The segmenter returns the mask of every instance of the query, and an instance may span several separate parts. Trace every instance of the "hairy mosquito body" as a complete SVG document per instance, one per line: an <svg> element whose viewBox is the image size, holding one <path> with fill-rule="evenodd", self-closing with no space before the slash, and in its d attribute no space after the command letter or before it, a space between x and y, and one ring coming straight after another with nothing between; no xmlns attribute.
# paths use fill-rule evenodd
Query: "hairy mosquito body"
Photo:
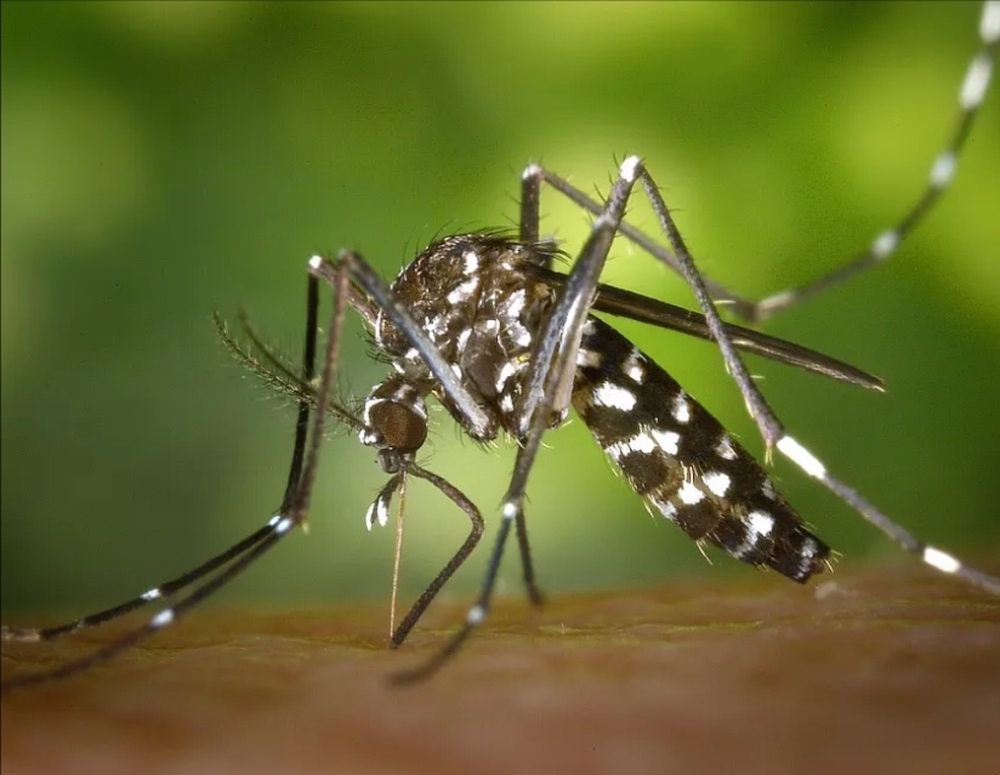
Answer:
<svg viewBox="0 0 1000 775"><path fill-rule="evenodd" d="M758 463L660 367L592 311L630 317L714 341L763 438L767 457L776 449L903 548L936 569L1000 595L1000 581L921 541L834 475L819 458L788 433L751 378L738 351L752 352L860 386L881 389L881 381L834 359L721 320L714 302L723 300L740 317L756 322L891 256L953 178L960 150L987 89L1000 29L1000 2L987 2L980 21L980 45L959 88L959 111L954 131L933 162L923 194L895 225L881 232L862 253L826 277L757 302L744 299L700 274L654 181L639 156L626 157L605 201L597 202L549 170L532 163L523 172L519 234L477 233L450 236L429 246L388 286L357 252L309 259L305 344L301 367L293 367L269 348L244 319L245 345L217 318L220 334L235 356L270 385L295 397L299 405L292 459L282 505L259 529L215 558L120 605L61 626L45 628L3 628L3 640L46 641L176 597L145 622L86 657L45 672L11 678L4 689L70 676L114 655L173 622L223 586L307 520L325 424L330 416L355 431L390 478L365 515L367 527L387 522L391 500L409 475L430 482L470 518L470 535L392 633L392 644L400 644L436 594L479 542L484 522L476 506L450 482L418 466L415 458L427 438L426 398L436 398L470 437L483 442L506 432L519 446L482 588L463 625L428 662L395 677L404 682L426 677L442 665L486 618L505 545L513 527L530 600L541 602L530 553L524 507L527 484L544 435L574 408L632 487L655 510L695 540L714 544L739 560L771 568L800 583L824 568L830 549L807 529ZM693 312L599 283L610 246L619 234L682 275L692 290L700 312ZM370 393L359 416L333 400L343 320L348 307L360 314L394 371ZM568 274L553 271L554 247L539 240L539 197L545 184L597 217ZM637 185L649 200L669 248L621 220ZM319 282L331 286L333 307L317 380Z"/></svg>
<svg viewBox="0 0 1000 775"><path fill-rule="evenodd" d="M819 570L830 549L803 527L800 518L777 492L766 472L724 429L661 368L606 323L588 315L577 352L571 403L607 454L614 460L634 489L693 539L704 540L751 564L768 566L800 582ZM557 299L560 286L538 277L535 269L552 265L552 245L524 243L501 235L473 233L448 237L430 246L400 273L390 288L397 300L405 306L486 418L486 424L478 428L433 377L419 351L402 332L379 315L375 328L375 341L392 359L393 368L411 385L410 395L422 402L420 392L432 392L469 435L480 441L493 440L501 429L524 443L521 433L524 406L529 395L531 355L542 327ZM564 421L569 406L560 406L549 418L550 427Z"/></svg>

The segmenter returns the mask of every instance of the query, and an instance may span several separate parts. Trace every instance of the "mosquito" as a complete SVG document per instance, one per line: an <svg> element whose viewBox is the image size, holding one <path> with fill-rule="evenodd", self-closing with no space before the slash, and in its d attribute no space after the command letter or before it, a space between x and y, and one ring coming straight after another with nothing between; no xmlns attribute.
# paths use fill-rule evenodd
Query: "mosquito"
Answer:
<svg viewBox="0 0 1000 775"><path fill-rule="evenodd" d="M487 616L504 550L513 528L529 601L542 603L531 556L524 504L533 463L546 432L564 423L572 407L636 493L656 512L700 544L712 544L735 558L802 583L828 569L831 548L807 527L759 462L659 365L593 311L627 317L714 341L764 441L767 463L775 449L904 549L932 567L999 595L1000 580L915 537L842 480L786 430L748 373L739 351L754 353L861 387L882 389L879 379L830 357L744 327L723 322L715 304L722 302L745 321L758 322L885 260L920 221L954 177L958 157L987 89L994 52L1000 33L1000 2L987 2L979 26L981 45L962 80L955 130L933 162L923 194L895 225L879 234L861 254L819 280L756 302L740 297L699 272L654 179L638 155L623 159L606 199L597 202L542 165L528 164L522 175L518 233L487 231L450 235L431 243L388 284L355 250L308 261L305 344L301 366L295 367L268 346L244 317L240 338L217 316L220 335L233 354L263 380L299 401L294 445L282 506L261 528L213 559L120 605L58 627L3 629L3 640L44 641L95 626L144 606L180 596L142 624L83 658L48 671L12 678L4 689L70 676L113 656L177 620L230 581L307 520L326 422L331 417L356 432L390 478L368 510L365 524L386 523L393 498L410 476L430 482L471 520L469 536L392 632L391 645L400 646L440 589L477 545L485 529L481 512L456 486L416 463L428 433L427 398L435 398L470 438L486 443L505 433L518 445L481 591L462 624L427 661L392 676L400 684L427 678L449 660ZM600 283L612 242L619 234L682 276L693 291L698 313ZM357 414L334 396L343 323L348 308L360 315L392 373L369 393ZM590 232L566 275L553 268L562 251L539 235L539 204L543 185L568 198L594 216ZM669 248L622 220L636 188L645 193ZM316 374L321 283L329 286L332 304L320 375Z"/></svg>

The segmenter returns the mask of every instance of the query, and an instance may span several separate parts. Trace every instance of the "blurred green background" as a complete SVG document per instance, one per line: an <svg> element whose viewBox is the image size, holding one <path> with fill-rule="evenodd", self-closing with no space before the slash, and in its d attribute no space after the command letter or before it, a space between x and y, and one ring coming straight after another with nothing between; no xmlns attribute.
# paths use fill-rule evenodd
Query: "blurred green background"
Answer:
<svg viewBox="0 0 1000 775"><path fill-rule="evenodd" d="M239 370L215 337L210 312L246 308L261 329L295 355L300 347L306 260L313 252L356 246L388 276L439 232L515 224L519 172L528 160L540 160L586 189L606 188L617 158L640 152L659 181L702 268L742 293L761 296L815 276L861 248L914 200L953 121L958 86L977 44L978 4L446 4L2 3L2 604L6 613L43 609L77 613L133 595L221 550L265 521L281 499L292 436L294 409ZM993 92L973 132L953 189L889 264L768 323L765 329L863 366L888 380L888 395L864 392L756 359L750 363L787 425L838 473L914 532L965 555L988 559L1000 543L999 413L994 408L1000 376L1000 95ZM528 517L540 579L545 589L629 587L688 577L754 578L755 570L710 551L713 568L673 526L648 516L578 422L550 435L531 483ZM343 598L388 599L394 531L363 529L364 512L383 481L371 452L343 433L325 446L309 536L293 535L222 597L230 602L306 604ZM440 414L424 461L481 504L489 526L483 545L447 592L467 596L479 581L513 457L509 448L482 452ZM756 452L762 447L712 346L632 323L621 325ZM776 473L805 518L852 564L912 561L835 500L779 461ZM417 594L463 539L468 521L424 484L410 486L403 593ZM654 262L619 244L608 272L610 281L688 305L687 289ZM385 371L367 357L353 318L340 385L362 395ZM543 230L577 249L589 219L550 194L543 197ZM501 590L520 595L519 568L511 551L502 572ZM647 207L636 204L632 220L653 229Z"/></svg>

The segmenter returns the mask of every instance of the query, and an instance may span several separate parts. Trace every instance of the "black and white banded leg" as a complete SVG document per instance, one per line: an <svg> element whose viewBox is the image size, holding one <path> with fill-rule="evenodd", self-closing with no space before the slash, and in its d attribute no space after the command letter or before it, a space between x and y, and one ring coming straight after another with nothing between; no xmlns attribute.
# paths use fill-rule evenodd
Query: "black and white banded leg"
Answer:
<svg viewBox="0 0 1000 775"><path fill-rule="evenodd" d="M837 479L816 456L788 434L755 384L725 329L709 293L652 178L644 171L642 175L643 185L663 228L680 263L682 275L691 287L721 352L727 369L739 388L750 414L760 430L768 451L774 446L811 478L815 478L867 520L885 533L907 551L917 555L925 562L942 572L956 575L986 590L1000 594L1000 579L967 566L946 552L924 543L882 513L855 490Z"/></svg>
<svg viewBox="0 0 1000 775"><path fill-rule="evenodd" d="M765 442L767 454L775 447L809 476L818 480L860 514L904 548L940 571L959 576L980 587L1000 594L1000 582L994 577L967 566L945 551L925 544L881 512L855 490L837 479L817 457L786 432L752 379L715 307L709 288L695 266L669 211L649 173L640 167L638 174L660 224L670 243L672 260L668 261L661 251L655 256L671 267L675 266L691 287L713 338L718 344L727 369L738 386L748 410L758 427ZM529 165L524 174L525 187L529 192L523 201L533 203L528 213L537 213L538 188L542 182L549 183L558 191L566 193L566 181L537 165ZM975 80L978 94L985 86L984 76L978 75ZM981 74L982 66L975 66L972 71Z"/></svg>
<svg viewBox="0 0 1000 775"><path fill-rule="evenodd" d="M900 545L940 571L956 575L990 591L1000 593L1000 580L963 564L948 553L920 541L831 474L823 463L786 431L752 381L711 300L715 297L736 301L736 311L755 321L828 287L889 256L903 238L926 213L955 174L957 158L988 86L994 48L1000 33L1000 3L986 3L980 25L981 48L972 61L960 90L958 122L949 142L933 163L926 191L896 226L883 232L866 251L839 270L811 284L753 303L739 298L713 282L709 285L697 270L653 180L635 158L627 159L606 206L601 206L560 178L537 165L529 165L523 177L520 241L538 242L539 185L544 181L599 217L593 232L565 286L562 297L541 334L531 362L532 383L517 426L522 443L503 511L503 520L480 597L468 613L465 625L434 660L406 677L422 677L440 665L485 617L510 521L523 525L523 499L527 478L543 432L564 406L564 389L571 372L568 343L579 342L590 297L598 292L598 280L612 235L618 230L680 273L693 290L713 338L718 342L726 365L764 439L768 455L774 446L808 475L819 481ZM602 443L641 494L662 489L676 492L676 499L653 501L666 515L676 517L680 506L698 506L709 501L708 494L723 498L730 494L732 476L714 468L698 487L687 480L680 486L666 474L667 465L649 465L655 453L664 460L680 451L677 432L654 428L618 440L604 439ZM628 224L620 224L621 212L635 176L639 176L672 248L671 253ZM581 415L596 405L609 406L626 419L639 402L628 387L605 381L603 391L581 396ZM752 510L740 544L728 547L733 555L750 555L759 539L770 540L774 523L773 516ZM825 558L826 546L804 538L799 545L802 568L812 568L810 560ZM602 251L598 245L609 222L616 222ZM590 332L602 331L601 342L609 340L609 332L589 322ZM733 449L721 440L721 427L711 429L723 449ZM549 406L538 397L556 392ZM652 482L646 480L649 467L655 470ZM603 362L603 355L598 352L595 368ZM734 460L741 460L742 453L732 452Z"/></svg>
<svg viewBox="0 0 1000 775"><path fill-rule="evenodd" d="M2 640L35 642L50 640L110 621L152 603L164 600L190 587L220 569L219 573L171 606L162 608L142 625L84 657L50 670L18 676L3 682L3 691L66 677L82 672L97 663L108 660L171 623L223 586L272 547L306 515L300 495L309 426L310 403L307 397L300 396L293 453L282 508L259 529L229 549L185 574L150 589L132 600L64 625L42 628L16 628L3 626ZM306 334L301 379L302 384L311 384L314 374L318 301L318 284L311 278L308 285ZM309 454L313 459L318 453L318 445L311 445ZM331 372L323 380L332 378Z"/></svg>
<svg viewBox="0 0 1000 775"><path fill-rule="evenodd" d="M487 615L499 565L512 522L522 526L527 480L545 430L562 422L570 401L637 492L697 541L708 540L739 559L776 569L793 580L804 581L824 567L830 548L808 531L755 460L728 436L723 427L655 364L607 325L589 316L591 300L598 294L599 277L635 182L640 181L704 315L704 321L765 440L768 453L774 447L905 548L939 570L953 574L991 592L1000 593L1000 580L967 566L942 550L925 545L832 475L814 455L787 433L750 377L655 184L637 156L624 160L609 197L573 267L556 292L549 286L551 258L541 244L522 241L536 238L539 183L561 180L538 165L529 165L523 177L521 240L493 246L484 235L461 235L432 246L398 277L393 289L414 299L414 288L401 289L414 265L430 259L440 268L457 252L478 268L492 250L500 272L514 273L519 263L503 256L523 252L516 288L518 318L501 324L501 329L524 326L523 307L534 300L534 320L544 321L534 334L528 328L523 344L531 347L500 364L495 390L502 395L515 377L514 400L500 401L504 425L521 444L502 509L502 519L480 594L458 632L425 664L396 676L401 683L426 678L447 661ZM483 271L466 295L488 296L492 286L504 283ZM434 344L449 351L451 333L445 326ZM466 379L459 365L453 363L458 377Z"/></svg>
<svg viewBox="0 0 1000 775"><path fill-rule="evenodd" d="M958 91L958 110L946 142L931 163L925 187L916 200L893 225L880 231L864 249L839 267L798 287L780 291L760 300L745 298L703 274L703 282L713 300L726 303L726 308L745 320L758 323L840 283L869 268L887 261L899 248L903 241L928 214L955 177L961 153L985 98L991 79L997 45L1000 40L1000 0L988 0L983 5L978 26L979 48L968 65ZM620 233L643 250L666 263L678 273L682 272L679 258L655 239L627 222L621 225ZM545 181L579 206L596 216L602 211L602 205L564 179L546 172ZM534 202L522 196L522 208L537 208L537 189ZM602 309L599 299L595 307Z"/></svg>
<svg viewBox="0 0 1000 775"><path fill-rule="evenodd" d="M590 316L592 309L624 315L714 340L762 435L768 455L774 447L904 547L938 569L1000 594L999 580L966 566L945 551L926 546L833 476L816 456L788 434L750 378L736 349L744 349L858 385L880 389L880 381L827 356L722 322L712 300L736 297L700 275L653 180L637 156L624 160L605 204L596 203L544 168L530 164L523 176L519 239L493 232L454 235L432 243L387 286L359 255L347 250L334 259L310 260L306 345L301 373L268 349L244 321L252 347L244 350L221 325L220 332L235 356L267 382L300 402L294 450L282 509L260 529L214 559L119 606L60 627L3 630L4 640L46 640L104 622L209 579L132 631L85 658L52 671L13 679L3 689L73 674L115 654L174 621L225 584L307 518L325 419L328 412L377 450L378 462L391 477L365 516L368 527L386 520L391 499L409 474L430 481L467 514L472 524L471 534L393 633L392 645L400 644L437 592L477 544L484 526L478 510L454 486L414 463L428 431L424 398L433 395L472 439L489 442L503 430L518 440L519 448L480 595L458 631L427 663L396 677L407 682L430 675L448 659L486 617L510 526L515 524L525 583L532 601L539 602L523 510L528 478L545 431L563 422L571 404L638 494L696 541L713 543L740 560L772 568L800 583L824 568L830 551L778 493L766 471L661 368L607 324ZM866 253L826 279L757 304L736 299L737 312L757 320L888 256L924 214L953 175L958 154L988 84L993 52L1000 33L1000 4L987 3L979 30L983 45L962 85L958 130L934 164L926 193L896 227L883 233ZM696 296L701 315L599 283L613 237L620 232L683 275ZM332 400L344 308L353 307L372 330L375 343L397 372L371 391L360 419ZM555 246L538 240L538 204L544 182L598 216L568 276L552 272ZM672 250L667 250L621 220L636 181L642 185ZM319 277L332 285L334 303L321 380L314 384Z"/></svg>
<svg viewBox="0 0 1000 775"><path fill-rule="evenodd" d="M3 683L3 691L72 676L114 656L175 621L233 579L296 527L306 522L326 413L357 432L364 442L377 448L380 466L393 477L375 498L365 517L369 530L374 521L385 522L392 496L408 474L426 480L441 491L469 517L472 527L468 538L412 606L392 635L391 644L398 647L439 591L476 546L483 532L483 520L477 507L451 483L416 464L414 455L426 438L426 418L421 397L390 380L375 388L366 403L364 417L359 419L332 399L344 306L349 303L369 322L374 317L366 298L347 284L349 268L340 264L325 277L334 285L334 306L320 384L314 384L318 302L318 279L310 275L308 282L306 334L302 370L298 373L264 344L245 318L242 325L253 349L244 348L216 315L220 335L235 357L272 387L298 400L298 414L292 458L282 507L261 528L214 558L119 605L62 625L40 628L3 626L1 634L4 641L35 642L48 641L111 621L150 604L165 601L204 579L210 579L178 601L160 610L139 627L125 633L89 655L50 670L15 677Z"/></svg>
<svg viewBox="0 0 1000 775"><path fill-rule="evenodd" d="M527 327L522 312L528 304L526 288L516 286L512 293L517 305L500 304L500 312L506 312L508 319L497 317L499 330L523 328L522 354L499 365L498 378L493 386L499 394L512 389L516 397L506 404L501 396L499 404L505 426L520 441L513 474L502 504L500 525L479 596L468 612L461 628L432 658L414 670L400 672L394 678L401 684L427 678L455 654L474 629L484 621L489 609L502 556L512 524L516 523L524 562L528 562L525 550L527 545L523 506L528 478L545 430L562 422L570 405L576 357L583 335L583 324L589 313L589 302L623 215L640 163L638 157L629 157L622 165L605 207L597 219L561 292L555 298L545 289L536 294L538 308L531 317L546 322L537 334ZM537 261L542 252L533 253L531 243L512 243L508 247L522 249L521 261L546 265L550 261ZM469 240L471 262L480 267L484 258L477 250L483 245ZM500 270L514 272L514 261L500 259ZM482 278L471 292L482 293ZM522 223L522 235L533 227ZM526 579L532 574L525 568Z"/></svg>

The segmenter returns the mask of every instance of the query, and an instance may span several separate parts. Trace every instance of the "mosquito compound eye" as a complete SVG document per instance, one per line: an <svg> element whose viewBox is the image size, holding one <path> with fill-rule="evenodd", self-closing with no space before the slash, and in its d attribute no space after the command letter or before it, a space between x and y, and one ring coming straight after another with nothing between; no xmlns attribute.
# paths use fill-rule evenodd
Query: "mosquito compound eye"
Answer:
<svg viewBox="0 0 1000 775"><path fill-rule="evenodd" d="M427 432L426 419L409 406L393 401L383 400L375 403L367 413L372 429L379 437L381 441L380 445L399 452L413 452L420 448L426 440Z"/></svg>
<svg viewBox="0 0 1000 775"><path fill-rule="evenodd" d="M427 437L427 414L424 400L418 389L399 375L394 375L374 387L365 403L363 415L364 426L359 435L360 440L366 445L401 453L413 453L422 446Z"/></svg>

